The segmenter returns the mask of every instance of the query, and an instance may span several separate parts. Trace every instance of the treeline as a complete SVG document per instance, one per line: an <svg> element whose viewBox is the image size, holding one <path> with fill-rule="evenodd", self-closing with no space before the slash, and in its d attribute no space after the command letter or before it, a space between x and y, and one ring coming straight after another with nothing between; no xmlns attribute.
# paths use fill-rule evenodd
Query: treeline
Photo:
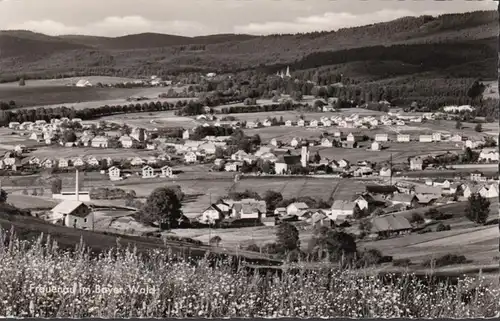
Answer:
<svg viewBox="0 0 500 321"><path fill-rule="evenodd" d="M311 109L312 107L307 104L287 102L281 104L263 105L245 106L229 107L225 107L221 109L220 114L246 113L268 112L279 111L288 111L300 109Z"/></svg>

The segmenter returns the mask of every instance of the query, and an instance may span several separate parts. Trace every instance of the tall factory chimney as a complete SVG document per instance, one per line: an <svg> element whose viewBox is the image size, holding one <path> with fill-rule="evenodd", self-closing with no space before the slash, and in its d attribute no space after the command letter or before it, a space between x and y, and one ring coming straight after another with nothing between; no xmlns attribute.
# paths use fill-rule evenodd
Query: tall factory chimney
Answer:
<svg viewBox="0 0 500 321"><path fill-rule="evenodd" d="M79 201L79 173L78 169L76 169L75 186L75 193L76 201Z"/></svg>

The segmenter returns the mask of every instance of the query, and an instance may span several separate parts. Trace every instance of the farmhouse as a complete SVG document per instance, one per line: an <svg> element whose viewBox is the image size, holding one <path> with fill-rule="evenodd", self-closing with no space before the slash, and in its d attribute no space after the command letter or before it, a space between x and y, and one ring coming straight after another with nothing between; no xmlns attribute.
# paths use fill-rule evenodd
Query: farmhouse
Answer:
<svg viewBox="0 0 500 321"><path fill-rule="evenodd" d="M169 178L173 176L173 171L171 167L169 166L163 166L161 169L161 177Z"/></svg>
<svg viewBox="0 0 500 321"><path fill-rule="evenodd" d="M97 148L108 148L109 139L107 137L103 136L97 136L91 140L91 146Z"/></svg>
<svg viewBox="0 0 500 321"><path fill-rule="evenodd" d="M300 127L304 127L305 125L305 120L303 119L301 119L297 121L297 126Z"/></svg>
<svg viewBox="0 0 500 321"><path fill-rule="evenodd" d="M98 166L100 164L98 159L97 158L93 156L89 156L86 161L87 164L91 166Z"/></svg>
<svg viewBox="0 0 500 321"><path fill-rule="evenodd" d="M286 207L286 211L288 215L299 215L299 213L300 213L309 209L309 208L306 203L300 202L296 202L291 204Z"/></svg>
<svg viewBox="0 0 500 321"><path fill-rule="evenodd" d="M427 135L423 134L419 136L419 142L433 142L433 135Z"/></svg>
<svg viewBox="0 0 500 321"><path fill-rule="evenodd" d="M113 166L108 169L109 180L114 181L121 180L121 172L119 168L115 166Z"/></svg>
<svg viewBox="0 0 500 321"><path fill-rule="evenodd" d="M195 163L197 160L197 155L193 152L189 152L184 155L184 159L186 163Z"/></svg>
<svg viewBox="0 0 500 321"><path fill-rule="evenodd" d="M321 142L321 146L324 147L333 147L333 143L330 139L326 138L323 138Z"/></svg>
<svg viewBox="0 0 500 321"><path fill-rule="evenodd" d="M275 164L275 170L276 174L281 175L285 174L289 171L291 166L296 166L300 164L301 164L301 156L299 155L285 155L278 157L278 158Z"/></svg>
<svg viewBox="0 0 500 321"><path fill-rule="evenodd" d="M499 153L497 148L483 148L480 153L479 155L479 159L480 161L493 162L498 162L499 160Z"/></svg>
<svg viewBox="0 0 500 321"><path fill-rule="evenodd" d="M252 199L243 199L240 201L234 203L231 209L231 217L238 219L260 219L262 215L266 215L267 209L265 201L259 201Z"/></svg>
<svg viewBox="0 0 500 321"><path fill-rule="evenodd" d="M132 148L134 144L134 142L133 138L127 135L124 135L119 138L119 142L120 142L123 148Z"/></svg>
<svg viewBox="0 0 500 321"><path fill-rule="evenodd" d="M388 167L384 167L380 169L379 174L382 177L390 177L392 174L392 172L390 168Z"/></svg>
<svg viewBox="0 0 500 321"><path fill-rule="evenodd" d="M409 142L410 140L410 135L408 134L398 134L397 137L397 142Z"/></svg>
<svg viewBox="0 0 500 321"><path fill-rule="evenodd" d="M390 201L393 205L402 204L409 208L418 206L418 200L415 195L409 194L395 194L390 200Z"/></svg>
<svg viewBox="0 0 500 321"><path fill-rule="evenodd" d="M71 200L65 200L52 209L50 214L47 219L49 221L55 224L61 224L64 226L83 229L91 229L93 226L93 216L91 213L91 209L86 205L83 202Z"/></svg>
<svg viewBox="0 0 500 321"><path fill-rule="evenodd" d="M388 140L388 134L376 134L375 139L376 142L387 142Z"/></svg>
<svg viewBox="0 0 500 321"><path fill-rule="evenodd" d="M335 200L331 208L330 218L333 220L341 219L345 220L346 219L352 219L352 217L356 208L359 208L356 202L343 200Z"/></svg>
<svg viewBox="0 0 500 321"><path fill-rule="evenodd" d="M200 216L196 218L200 223L205 224L214 224L219 221L220 221L225 218L226 213L220 208L219 208L218 204L212 204L211 206L204 210Z"/></svg>
<svg viewBox="0 0 500 321"><path fill-rule="evenodd" d="M374 141L371 145L371 150L376 151L380 151L381 147L380 143L376 141Z"/></svg>
<svg viewBox="0 0 500 321"><path fill-rule="evenodd" d="M152 178L156 177L155 172L154 174L154 169L150 166L146 166L142 168L142 178Z"/></svg>
<svg viewBox="0 0 500 321"><path fill-rule="evenodd" d="M423 161L421 157L420 156L416 156L416 157L410 159L410 170L422 170L423 168Z"/></svg>
<svg viewBox="0 0 500 321"><path fill-rule="evenodd" d="M385 215L383 216L377 216L371 220L371 227L370 232L379 236L383 236L385 237L393 235L409 234L412 230L412 227L410 223L407 219L400 215Z"/></svg>

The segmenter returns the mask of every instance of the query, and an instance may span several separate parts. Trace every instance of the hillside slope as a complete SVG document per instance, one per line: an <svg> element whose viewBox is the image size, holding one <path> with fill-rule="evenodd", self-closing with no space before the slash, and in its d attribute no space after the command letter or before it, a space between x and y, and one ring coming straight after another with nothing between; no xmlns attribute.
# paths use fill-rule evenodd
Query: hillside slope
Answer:
<svg viewBox="0 0 500 321"><path fill-rule="evenodd" d="M5 81L22 74L26 77L51 77L72 74L97 74L115 76L132 76L158 74L165 75L173 72L202 71L231 72L270 65L293 64L298 68L317 68L309 66L314 54L338 55L333 52L344 51L345 58L334 60L341 64L362 61L379 60L383 46L393 46L409 45L420 46L417 54L406 52L413 56L412 64L420 59L445 62L447 66L480 61L478 68L485 69L491 66L480 64L498 45L498 11L479 11L465 14L449 14L436 17L427 16L402 18L393 21L335 31L290 35L251 36L245 35L216 35L200 37L186 37L148 33L113 38L86 36L69 36L53 37L27 32L0 32L0 47L9 49L0 51L0 65ZM385 51L386 60L401 61L400 57L391 57L394 46ZM349 50L359 49L356 55L351 58ZM329 61L320 61L320 65L338 63ZM457 59L448 60L456 50ZM396 55L404 56L404 52L398 51ZM366 48L362 56L360 48ZM424 55L428 47L430 53Z"/></svg>

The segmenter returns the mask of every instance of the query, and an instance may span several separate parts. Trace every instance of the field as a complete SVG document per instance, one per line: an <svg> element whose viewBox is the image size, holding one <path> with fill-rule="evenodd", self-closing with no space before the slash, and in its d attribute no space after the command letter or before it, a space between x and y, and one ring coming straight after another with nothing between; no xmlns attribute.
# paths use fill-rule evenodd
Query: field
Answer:
<svg viewBox="0 0 500 321"><path fill-rule="evenodd" d="M42 197L23 195L9 193L7 202L16 207L22 209L50 209L54 207L58 204L58 201L46 197Z"/></svg>
<svg viewBox="0 0 500 321"><path fill-rule="evenodd" d="M88 76L83 78L75 77L52 79L28 80L25 81L25 88L32 87L63 87L76 84L79 80L84 79L89 81L93 86L100 82L104 85L109 84L114 84L128 82L132 82L138 80L138 79L118 77L104 76ZM0 89L6 89L19 88L18 82L11 82L7 83L0 83Z"/></svg>
<svg viewBox="0 0 500 321"><path fill-rule="evenodd" d="M35 156L41 158L48 157L56 159L58 158L85 157L94 156L99 158L108 157L115 159L122 159L131 158L136 156L143 157L154 155L156 151L131 149L111 149L83 147L71 148L55 145L54 145L49 147L45 146L38 148L30 153L30 156Z"/></svg>
<svg viewBox="0 0 500 321"><path fill-rule="evenodd" d="M148 129L167 127L175 127L192 128L199 124L195 119L188 117L176 116L173 111L162 111L164 112L138 113L132 113L124 114L102 117L94 122L105 121L121 124L126 123L130 126L136 126Z"/></svg>

